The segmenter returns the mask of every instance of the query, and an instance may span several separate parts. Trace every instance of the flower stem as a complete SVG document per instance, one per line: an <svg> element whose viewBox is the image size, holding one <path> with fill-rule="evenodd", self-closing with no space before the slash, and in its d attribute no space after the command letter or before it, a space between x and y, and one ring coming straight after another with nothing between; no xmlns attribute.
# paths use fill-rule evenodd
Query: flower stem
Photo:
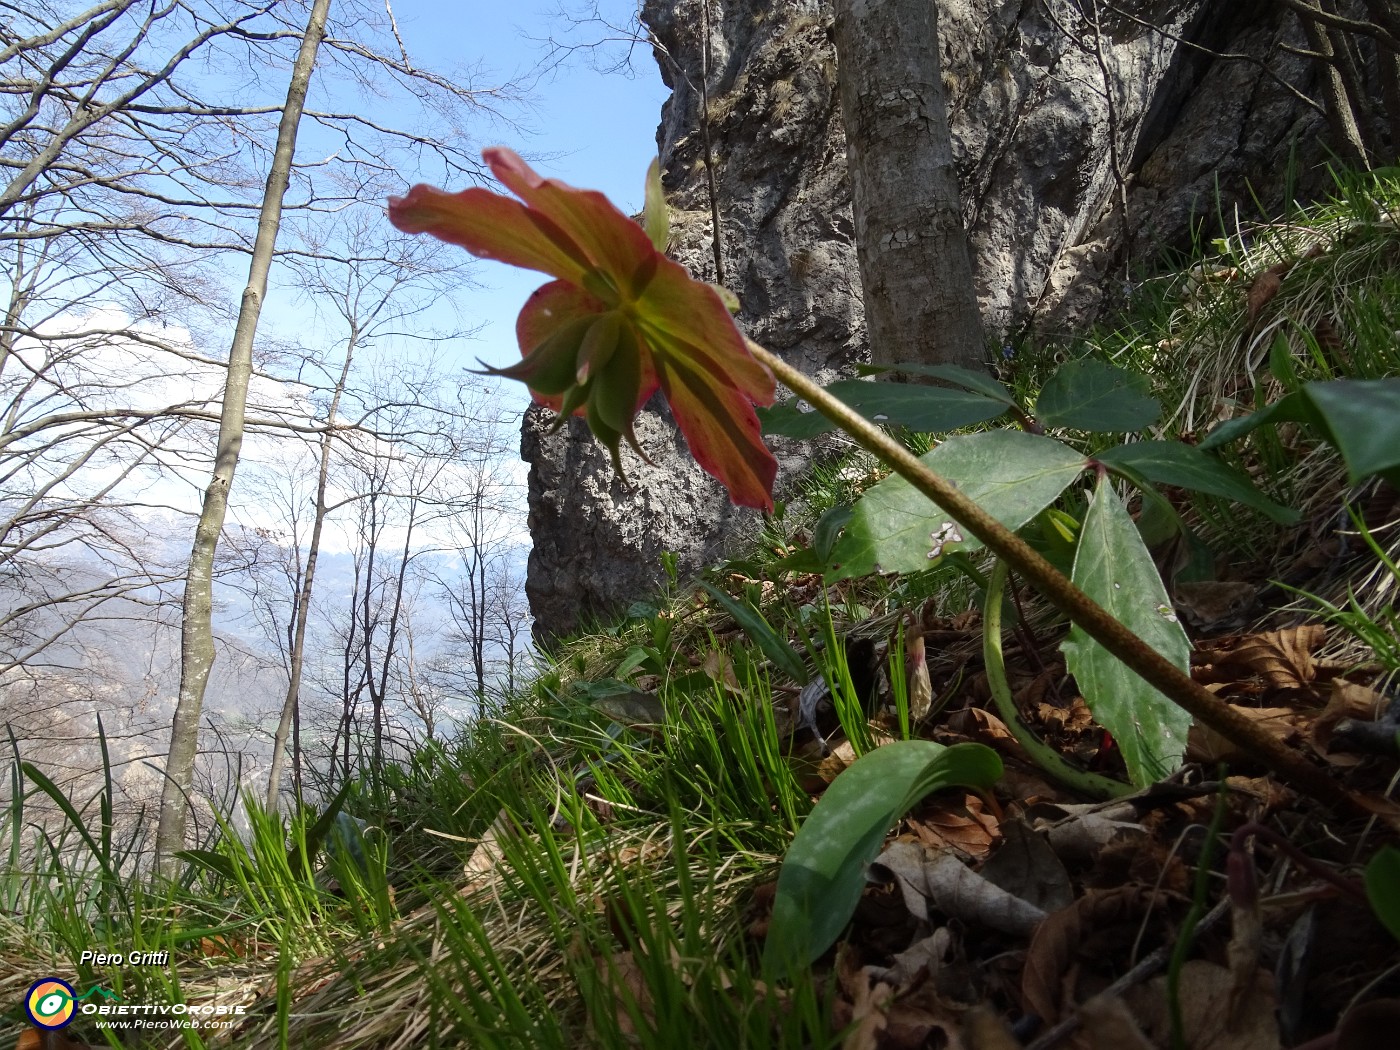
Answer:
<svg viewBox="0 0 1400 1050"><path fill-rule="evenodd" d="M960 527L970 532L1104 648L1194 718L1264 764L1293 787L1318 800L1366 816L1381 816L1391 827L1400 830L1400 807L1384 799L1365 797L1348 790L1227 703L1220 700L1138 637L1051 565L1027 543L875 425L758 344L746 340L749 351L782 382L957 521Z"/></svg>

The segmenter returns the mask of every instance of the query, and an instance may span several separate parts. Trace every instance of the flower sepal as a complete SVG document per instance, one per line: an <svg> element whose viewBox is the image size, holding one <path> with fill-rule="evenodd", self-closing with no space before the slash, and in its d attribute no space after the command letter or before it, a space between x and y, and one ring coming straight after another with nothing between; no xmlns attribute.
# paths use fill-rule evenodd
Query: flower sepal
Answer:
<svg viewBox="0 0 1400 1050"><path fill-rule="evenodd" d="M530 295L515 325L523 360L513 366L487 372L527 383L535 401L566 417L581 415L621 472L620 445L624 440L645 460L632 424L643 403L660 387L696 461L727 488L735 504L770 510L777 462L762 441L754 406L771 404L775 395L774 377L750 353L730 314L738 302L726 291L695 280L663 253L670 234L657 164L649 168L642 225L630 220L596 192L578 190L533 172L514 152L497 146L482 153L492 172L520 201L477 188L454 194L422 185L389 202L390 219L405 232L426 232L483 256L539 270L556 278Z"/></svg>

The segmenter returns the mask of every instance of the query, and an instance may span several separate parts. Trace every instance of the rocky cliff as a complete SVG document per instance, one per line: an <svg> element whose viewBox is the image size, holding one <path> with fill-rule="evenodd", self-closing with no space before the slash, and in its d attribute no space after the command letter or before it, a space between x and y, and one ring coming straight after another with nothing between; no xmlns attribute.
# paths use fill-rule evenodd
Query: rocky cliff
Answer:
<svg viewBox="0 0 1400 1050"><path fill-rule="evenodd" d="M1133 265L1187 239L1193 223L1230 215L1236 203L1280 198L1291 149L1306 166L1319 158L1323 117L1291 88L1313 91L1311 68L1281 46L1300 43L1292 16L1269 0L940 0L940 33L963 203L983 312L990 333L1067 331L1093 318L1134 273ZM671 97L663 109L658 141L675 233L673 254L705 280L715 277L699 86L706 85L726 284L743 302L740 321L753 338L821 379L849 370L864 352L863 313L854 247L829 3L822 0L646 0L642 14ZM526 418L521 452L529 464L530 527L534 540L527 585L538 636L546 641L655 588L662 575L658 554L673 550L685 569L696 569L755 526L756 515L730 507L721 488L693 464L663 407L645 412L636 429L651 466L624 450L629 481L622 483L580 423L549 436L543 413ZM779 487L789 483L811 450L793 446L780 449Z"/></svg>

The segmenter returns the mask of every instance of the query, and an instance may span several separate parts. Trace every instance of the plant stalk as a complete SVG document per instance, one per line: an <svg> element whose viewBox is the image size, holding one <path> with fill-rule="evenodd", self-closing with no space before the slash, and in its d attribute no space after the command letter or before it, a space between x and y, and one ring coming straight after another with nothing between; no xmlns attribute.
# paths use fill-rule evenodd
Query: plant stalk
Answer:
<svg viewBox="0 0 1400 1050"><path fill-rule="evenodd" d="M1393 829L1400 830L1400 808L1387 800L1363 796L1350 791L1178 669L1083 592L1022 539L876 426L758 344L746 339L748 350L782 382L931 500L1033 585L1040 593L1109 652L1198 721L1265 764L1284 781L1305 794L1356 815L1379 816Z"/></svg>

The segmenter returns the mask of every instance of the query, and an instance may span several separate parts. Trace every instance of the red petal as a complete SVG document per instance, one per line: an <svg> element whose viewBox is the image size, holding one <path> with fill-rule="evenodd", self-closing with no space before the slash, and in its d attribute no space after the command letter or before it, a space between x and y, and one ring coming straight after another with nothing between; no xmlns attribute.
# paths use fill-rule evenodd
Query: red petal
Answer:
<svg viewBox="0 0 1400 1050"><path fill-rule="evenodd" d="M517 339L523 358L561 326L575 319L601 312L603 308L601 303L579 287L566 281L560 280L545 284L530 295L517 318L516 329ZM532 390L533 400L559 412L563 397L542 395Z"/></svg>
<svg viewBox="0 0 1400 1050"><path fill-rule="evenodd" d="M722 374L727 384L746 394L753 404L771 405L775 398L775 382L771 373L750 354L738 329L718 293L712 288L691 278L679 264L662 256L661 264L638 305L638 313L644 332L659 354L675 358L690 358L706 372Z"/></svg>
<svg viewBox="0 0 1400 1050"><path fill-rule="evenodd" d="M491 147L483 151L483 157L499 180L533 209L552 222L586 255L588 262L608 276L624 297L631 298L630 284L634 273L653 256L659 255L642 227L622 213L600 192L573 188L559 180L542 178L514 152L504 147Z"/></svg>
<svg viewBox="0 0 1400 1050"><path fill-rule="evenodd" d="M761 440L761 428L750 399L742 392L718 380L714 374L686 360L657 357L656 367L662 388L693 457L709 473L726 486L734 504L772 511L772 488L777 469L776 460Z"/></svg>
<svg viewBox="0 0 1400 1050"><path fill-rule="evenodd" d="M429 233L444 241L462 246L477 256L540 271L565 280L578 282L591 264L584 251L544 216L534 215L521 203L477 187L453 194L424 184L414 186L406 196L389 198L389 218L396 227L406 233Z"/></svg>

